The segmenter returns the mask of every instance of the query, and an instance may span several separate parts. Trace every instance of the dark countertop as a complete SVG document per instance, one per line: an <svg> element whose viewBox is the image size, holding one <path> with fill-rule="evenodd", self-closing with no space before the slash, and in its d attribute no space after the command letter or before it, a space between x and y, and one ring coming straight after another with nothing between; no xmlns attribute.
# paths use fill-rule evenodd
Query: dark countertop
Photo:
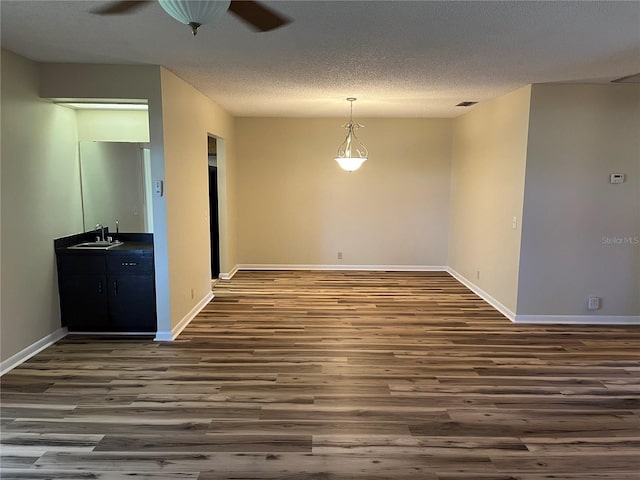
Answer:
<svg viewBox="0 0 640 480"><path fill-rule="evenodd" d="M67 247L56 248L56 253L59 255L117 255L142 254L153 255L153 244L149 243L127 241L120 245L107 249L75 249Z"/></svg>
<svg viewBox="0 0 640 480"><path fill-rule="evenodd" d="M95 240L95 232L92 231L60 238L54 240L54 248L57 255L106 255L104 254L115 255L140 254L153 255L153 234L143 233L120 233L115 235L116 239L123 242L122 244L108 249L70 249L69 247L85 242Z"/></svg>
<svg viewBox="0 0 640 480"><path fill-rule="evenodd" d="M123 241L123 244L117 246L104 251L120 254L125 254L135 252L143 253L148 252L153 253L153 243L140 242L132 241ZM77 251L78 249L74 249Z"/></svg>

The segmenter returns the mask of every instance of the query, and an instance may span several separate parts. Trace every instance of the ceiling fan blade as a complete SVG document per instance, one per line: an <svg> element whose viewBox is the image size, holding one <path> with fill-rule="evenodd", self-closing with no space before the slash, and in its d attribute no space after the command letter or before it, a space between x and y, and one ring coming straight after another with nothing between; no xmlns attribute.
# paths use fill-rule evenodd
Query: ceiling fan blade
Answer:
<svg viewBox="0 0 640 480"><path fill-rule="evenodd" d="M228 11L234 14L239 18L251 26L254 30L264 32L273 30L292 22L289 18L285 17L256 1L244 0L232 0Z"/></svg>
<svg viewBox="0 0 640 480"><path fill-rule="evenodd" d="M127 14L132 13L144 6L146 6L154 0L122 0L120 1L115 1L101 7L92 10L92 13L100 15L108 15Z"/></svg>

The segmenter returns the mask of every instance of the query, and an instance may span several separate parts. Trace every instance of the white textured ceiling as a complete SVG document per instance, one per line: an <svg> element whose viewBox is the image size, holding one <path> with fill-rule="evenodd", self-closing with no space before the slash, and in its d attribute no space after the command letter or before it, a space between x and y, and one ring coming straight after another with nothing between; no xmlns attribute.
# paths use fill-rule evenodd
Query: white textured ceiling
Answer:
<svg viewBox="0 0 640 480"><path fill-rule="evenodd" d="M255 33L228 13L213 24L203 26L195 38L188 28L169 17L156 3L128 16L100 17L89 13L100 1L66 1L0 0L1 46L38 62L128 63L164 65L233 114L243 116L345 116L348 112L347 96L359 97L354 107L354 116L419 117L452 117L464 111L454 105L463 100L484 101L533 82L606 81L640 72L640 1L523 2L401 1L270 1L266 3L294 20L290 25L269 33Z"/></svg>

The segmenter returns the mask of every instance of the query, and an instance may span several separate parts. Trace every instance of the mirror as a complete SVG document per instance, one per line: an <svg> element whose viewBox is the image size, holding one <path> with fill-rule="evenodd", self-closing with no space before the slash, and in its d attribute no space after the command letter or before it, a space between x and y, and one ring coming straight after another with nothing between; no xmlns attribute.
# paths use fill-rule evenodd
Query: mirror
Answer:
<svg viewBox="0 0 640 480"><path fill-rule="evenodd" d="M149 148L145 144L129 142L115 142L81 141L79 145L80 149L80 169L84 230L92 231L98 223L108 227L111 232L116 232L116 220L119 220L119 232L138 233L153 233L153 224L151 206L150 153Z"/></svg>

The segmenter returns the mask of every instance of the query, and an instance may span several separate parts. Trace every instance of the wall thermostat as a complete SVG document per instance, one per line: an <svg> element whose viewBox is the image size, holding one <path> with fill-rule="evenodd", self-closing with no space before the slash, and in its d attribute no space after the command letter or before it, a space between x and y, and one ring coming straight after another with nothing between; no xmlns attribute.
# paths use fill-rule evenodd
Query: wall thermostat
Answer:
<svg viewBox="0 0 640 480"><path fill-rule="evenodd" d="M609 182L612 184L619 184L623 183L625 178L625 174L621 173L613 173L611 174L610 175Z"/></svg>

